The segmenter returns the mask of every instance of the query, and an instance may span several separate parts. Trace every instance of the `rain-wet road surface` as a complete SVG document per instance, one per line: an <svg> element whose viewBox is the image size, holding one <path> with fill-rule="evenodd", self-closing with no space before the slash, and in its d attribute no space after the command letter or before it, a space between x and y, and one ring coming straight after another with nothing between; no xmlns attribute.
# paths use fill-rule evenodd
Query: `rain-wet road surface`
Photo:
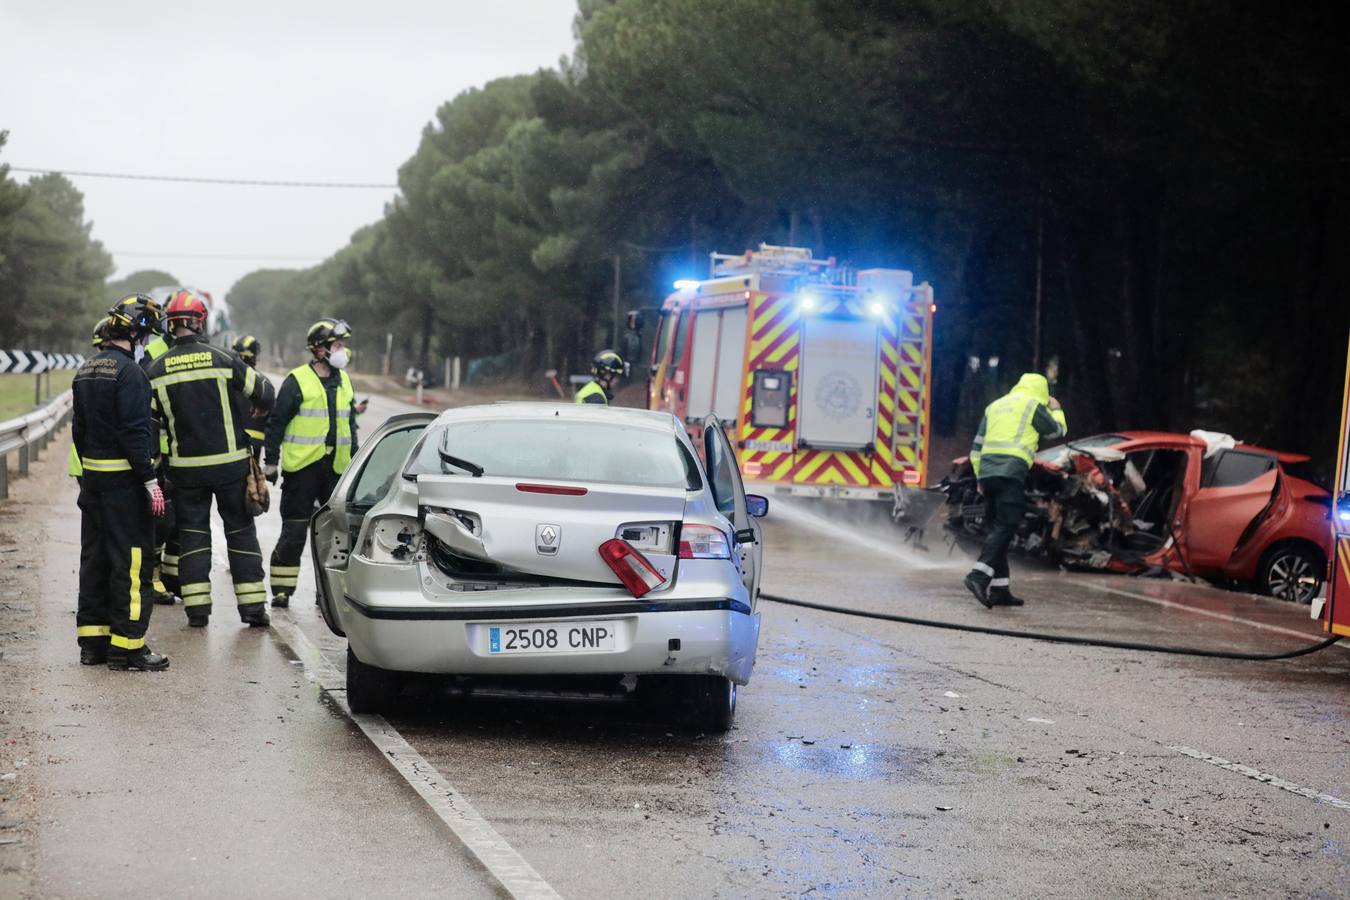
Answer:
<svg viewBox="0 0 1350 900"><path fill-rule="evenodd" d="M436 682L421 686L388 721L550 885L563 896L1218 895L1350 895L1350 654L1339 647L1289 662L1257 663L1165 656L938 631L766 603L756 677L740 693L736 726L724 736L683 734L650 709L616 704L454 699ZM42 754L24 773L40 784L36 881L42 896L144 894L204 896L476 896L498 887L299 666L277 632L242 629L234 619L218 534L216 611L207 633L187 629L181 607L156 609L151 644L174 658L163 675L122 675L76 666L72 622L75 540L73 485L61 484L39 523L46 533L33 711ZM766 525L766 591L841 605L962 622L1165 643L1262 651L1289 649L1320 637L1304 607L1171 582L1022 573L1015 584L1027 607L985 612L959 586L966 561L935 541L929 554L898 548L899 533L874 524L846 530L814 508L775 504ZM291 618L339 669L346 645L318 620L307 570ZM399 407L376 398L362 422L365 433ZM258 520L265 555L280 528L275 512Z"/></svg>

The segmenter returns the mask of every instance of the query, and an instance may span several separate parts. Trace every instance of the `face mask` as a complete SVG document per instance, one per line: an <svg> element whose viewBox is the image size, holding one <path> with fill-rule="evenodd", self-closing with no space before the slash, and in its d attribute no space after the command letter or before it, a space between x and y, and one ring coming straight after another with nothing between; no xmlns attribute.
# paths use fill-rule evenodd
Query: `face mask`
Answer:
<svg viewBox="0 0 1350 900"><path fill-rule="evenodd" d="M344 369L349 363L351 359L351 355L347 349L343 348L333 352L329 356L327 362L336 369Z"/></svg>

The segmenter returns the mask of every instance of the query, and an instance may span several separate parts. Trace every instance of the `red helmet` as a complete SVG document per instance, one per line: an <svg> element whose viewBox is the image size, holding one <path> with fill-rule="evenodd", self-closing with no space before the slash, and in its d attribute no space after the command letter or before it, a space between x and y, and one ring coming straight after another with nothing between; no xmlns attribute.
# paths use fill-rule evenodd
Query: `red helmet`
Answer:
<svg viewBox="0 0 1350 900"><path fill-rule="evenodd" d="M191 330L200 332L204 326L207 316L207 308L203 299L191 291L181 288L171 295L165 308L164 318L171 328L180 325L187 327Z"/></svg>

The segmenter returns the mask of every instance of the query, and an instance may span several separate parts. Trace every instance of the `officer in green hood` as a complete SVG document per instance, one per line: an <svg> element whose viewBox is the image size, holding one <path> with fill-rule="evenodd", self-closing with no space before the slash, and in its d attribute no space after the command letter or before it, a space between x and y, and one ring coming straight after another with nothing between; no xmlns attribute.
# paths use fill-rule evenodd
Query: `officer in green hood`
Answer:
<svg viewBox="0 0 1350 900"><path fill-rule="evenodd" d="M1067 434L1066 417L1058 401L1050 395L1047 379L1041 374L1029 373L1023 375L1013 389L987 407L973 442L970 459L986 504L985 518L987 531L981 554L963 583L986 609L997 605L1020 606L1024 603L1010 592L1008 549L1023 519L1026 507L1025 482L1042 438L1055 439Z"/></svg>

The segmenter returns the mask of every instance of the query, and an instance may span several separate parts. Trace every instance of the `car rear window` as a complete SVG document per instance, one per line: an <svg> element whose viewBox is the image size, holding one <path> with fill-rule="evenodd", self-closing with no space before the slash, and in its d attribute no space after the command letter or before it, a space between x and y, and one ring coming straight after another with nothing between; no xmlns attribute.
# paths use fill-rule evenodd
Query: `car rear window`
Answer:
<svg viewBox="0 0 1350 900"><path fill-rule="evenodd" d="M683 444L672 434L614 424L544 419L527 420L495 420L459 423L428 430L405 475L442 474L469 476L465 470L441 462L440 451L481 467L485 476L639 485L697 490L703 486L698 467Z"/></svg>

